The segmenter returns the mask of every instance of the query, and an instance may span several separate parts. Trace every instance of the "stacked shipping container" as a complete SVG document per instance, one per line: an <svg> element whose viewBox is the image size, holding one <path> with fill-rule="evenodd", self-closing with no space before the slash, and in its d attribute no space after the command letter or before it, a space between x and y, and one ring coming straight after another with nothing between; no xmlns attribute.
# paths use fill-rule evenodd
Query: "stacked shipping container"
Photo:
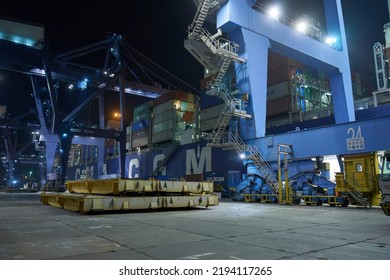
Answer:
<svg viewBox="0 0 390 280"><path fill-rule="evenodd" d="M182 132L190 128L195 127L195 110L196 112L195 98L194 94L178 91L172 91L154 100L153 105L152 132L152 144L154 144L169 141L175 141L180 142Z"/></svg>
<svg viewBox="0 0 390 280"><path fill-rule="evenodd" d="M272 127L329 116L332 110L331 105L331 96L329 88L329 84L323 72L311 69L292 59L271 52L269 53L268 74L267 103L267 128Z"/></svg>
<svg viewBox="0 0 390 280"><path fill-rule="evenodd" d="M133 115L133 121L131 131L131 144L131 148L143 147L149 145L150 141L150 127L151 113L153 104L151 100L138 106L134 108Z"/></svg>

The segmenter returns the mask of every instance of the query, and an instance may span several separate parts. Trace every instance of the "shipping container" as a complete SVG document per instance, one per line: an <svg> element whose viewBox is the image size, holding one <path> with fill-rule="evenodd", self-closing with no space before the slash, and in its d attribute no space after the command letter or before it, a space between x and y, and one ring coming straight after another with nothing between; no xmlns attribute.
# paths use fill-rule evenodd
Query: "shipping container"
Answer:
<svg viewBox="0 0 390 280"><path fill-rule="evenodd" d="M156 116L158 114L175 109L175 106L178 106L179 102L180 101L169 100L165 102L155 106L153 109L153 116Z"/></svg>
<svg viewBox="0 0 390 280"><path fill-rule="evenodd" d="M269 86L267 90L267 101L276 99L289 95L291 95L291 82L287 81L273 85Z"/></svg>
<svg viewBox="0 0 390 280"><path fill-rule="evenodd" d="M171 119L166 121L165 121L157 123L158 124L153 124L152 131L153 136L154 134L162 132L166 130L172 130L174 127L173 123L173 119Z"/></svg>
<svg viewBox="0 0 390 280"><path fill-rule="evenodd" d="M271 117L280 115L287 114L292 111L295 110L295 106L293 106L291 98L291 96L285 96L280 98L268 101L267 104L267 117Z"/></svg>
<svg viewBox="0 0 390 280"><path fill-rule="evenodd" d="M287 68L287 66L296 68L297 69L303 69L304 67L302 63L293 59L270 51L269 53L268 60L268 71L272 71L276 69L283 68L283 67Z"/></svg>
<svg viewBox="0 0 390 280"><path fill-rule="evenodd" d="M141 114L145 112L149 112L151 109L153 105L153 101L149 101L147 102L146 102L142 104L135 107L134 106L133 114L136 115Z"/></svg>
<svg viewBox="0 0 390 280"><path fill-rule="evenodd" d="M202 120L200 125L202 133L203 132L212 131L214 128L219 118L220 117L216 117L216 118L205 120L204 121Z"/></svg>
<svg viewBox="0 0 390 280"><path fill-rule="evenodd" d="M219 117L225 105L225 103L223 103L218 105L210 107L206 109L201 110L201 121L206 121L210 119L215 119L213 118Z"/></svg>
<svg viewBox="0 0 390 280"><path fill-rule="evenodd" d="M127 127L126 128L126 148L127 150L131 149L131 145L132 133L132 125L131 125Z"/></svg>
<svg viewBox="0 0 390 280"><path fill-rule="evenodd" d="M142 147L150 145L149 144L149 137L143 137L139 138L133 138L132 141L132 148Z"/></svg>
<svg viewBox="0 0 390 280"><path fill-rule="evenodd" d="M148 119L144 119L137 122L134 122L132 125L132 131L135 132L141 130L147 129L148 128L150 124L150 120Z"/></svg>
<svg viewBox="0 0 390 280"><path fill-rule="evenodd" d="M177 116L176 111L173 109L172 109L159 113L157 113L153 115L153 125L170 120L172 120L176 118Z"/></svg>
<svg viewBox="0 0 390 280"><path fill-rule="evenodd" d="M169 110L186 111L191 111L191 112L195 111L195 103L190 102L186 101L176 100L170 100L166 102L161 104L160 104L153 108L153 115L159 114Z"/></svg>
<svg viewBox="0 0 390 280"><path fill-rule="evenodd" d="M118 120L110 120L107 122L106 129L111 129L120 130L120 121Z"/></svg>
<svg viewBox="0 0 390 280"><path fill-rule="evenodd" d="M133 118L133 122L135 122L146 119L150 119L151 113L151 111L145 111L143 112L139 112L138 114L134 114Z"/></svg>
<svg viewBox="0 0 390 280"><path fill-rule="evenodd" d="M153 106L155 107L168 101L173 100L177 100L190 102L194 103L195 101L195 95L191 93L180 91L173 90L163 95L162 95L154 100L153 101Z"/></svg>
<svg viewBox="0 0 390 280"><path fill-rule="evenodd" d="M149 128L143 128L145 129L141 129L133 132L132 137L132 139L134 139L148 137L149 133Z"/></svg>
<svg viewBox="0 0 390 280"><path fill-rule="evenodd" d="M295 78L296 72L296 68L294 67L281 67L268 72L268 78L267 82L268 86L270 86L281 83L286 81L290 81Z"/></svg>
<svg viewBox="0 0 390 280"><path fill-rule="evenodd" d="M153 133L152 136L152 142L153 144L168 141L173 141L175 136L175 134L173 131L173 129L169 129L158 133Z"/></svg>

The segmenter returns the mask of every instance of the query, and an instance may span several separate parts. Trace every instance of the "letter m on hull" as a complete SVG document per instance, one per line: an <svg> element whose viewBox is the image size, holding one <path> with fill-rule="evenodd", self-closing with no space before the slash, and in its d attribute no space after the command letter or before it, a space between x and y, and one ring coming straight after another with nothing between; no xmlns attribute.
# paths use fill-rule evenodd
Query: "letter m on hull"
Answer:
<svg viewBox="0 0 390 280"><path fill-rule="evenodd" d="M186 151L186 175L199 174L203 173L204 171L207 172L211 172L211 147L203 147L200 149L199 145L197 149L198 150L192 149L190 149Z"/></svg>

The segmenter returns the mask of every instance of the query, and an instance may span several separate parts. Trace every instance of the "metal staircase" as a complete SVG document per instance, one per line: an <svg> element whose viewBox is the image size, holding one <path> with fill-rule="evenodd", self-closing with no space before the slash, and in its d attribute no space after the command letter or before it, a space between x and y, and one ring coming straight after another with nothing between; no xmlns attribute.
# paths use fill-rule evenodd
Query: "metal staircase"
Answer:
<svg viewBox="0 0 390 280"><path fill-rule="evenodd" d="M225 1L218 1L204 0L201 4L199 0L199 4L197 12L192 23L188 29L188 38L185 43L185 46L194 56L214 77L207 85L207 94L213 96L219 97L224 101L225 105L212 132L210 133L208 146L224 148L234 148L238 154L245 154L246 160L250 160L256 167L267 184L275 193L278 193L278 181L275 173L264 159L259 150L254 146L246 145L238 135L234 135L226 131L230 121L233 116L244 118L250 118L253 117L245 112L246 103L247 102L235 96L241 92L237 90L232 91L227 88L223 82L224 77L232 61L246 63L245 59L239 57L238 53L239 45L222 37L222 33L219 29L216 34L212 35L208 30L202 28L204 22L210 9Z"/></svg>
<svg viewBox="0 0 390 280"><path fill-rule="evenodd" d="M197 11L195 15L191 25L189 27L190 31L193 35L195 37L199 36L200 32L210 10L226 1L224 0L194 0L195 3L198 7Z"/></svg>
<svg viewBox="0 0 390 280"><path fill-rule="evenodd" d="M278 184L278 180L276 175L267 161L265 161L262 155L256 146L249 145L245 144L242 140L238 135L230 134L230 138L234 145L235 149L238 154L243 156L247 160L251 160L252 162L259 172L261 177L263 178L266 183L275 193L279 193Z"/></svg>
<svg viewBox="0 0 390 280"><path fill-rule="evenodd" d="M208 0L206 0L200 5L199 5L196 13L194 17L193 22L190 26L190 30L192 34L193 37L197 37L201 31L202 29L202 27L210 9L212 1Z"/></svg>
<svg viewBox="0 0 390 280"><path fill-rule="evenodd" d="M368 199L354 186L359 184L357 183L352 177L350 181L348 178L345 178L345 182L352 188L352 191L349 191L348 194L357 202L362 206L367 207L367 206L372 207L372 206ZM353 183L351 181L352 179Z"/></svg>

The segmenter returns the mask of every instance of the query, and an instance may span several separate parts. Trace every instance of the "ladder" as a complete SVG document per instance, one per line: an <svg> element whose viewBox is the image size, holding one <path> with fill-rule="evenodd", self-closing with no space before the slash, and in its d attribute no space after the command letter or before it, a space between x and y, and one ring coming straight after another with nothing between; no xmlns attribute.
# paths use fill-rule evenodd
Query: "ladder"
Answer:
<svg viewBox="0 0 390 280"><path fill-rule="evenodd" d="M273 191L276 195L279 192L278 181L276 174L268 163L264 158L261 153L255 145L248 145L243 142L239 135L230 134L230 138L234 144L235 149L238 154L243 156L247 160L251 160L252 162L259 172L261 177L263 178L266 183Z"/></svg>
<svg viewBox="0 0 390 280"><path fill-rule="evenodd" d="M348 185L352 187L352 191L349 191L348 194L356 201L362 206L367 207L367 206L372 207L371 203L369 201L355 186L358 183L353 179L352 178L350 179L354 182L353 183L347 178L345 178L345 182L349 184Z"/></svg>
<svg viewBox="0 0 390 280"><path fill-rule="evenodd" d="M190 37L195 37L199 36L200 32L210 10L211 9L215 7L225 1L226 0L205 0L200 3L202 1L197 1L198 3L198 8L191 25L189 27Z"/></svg>
<svg viewBox="0 0 390 280"><path fill-rule="evenodd" d="M361 205L365 207L370 206L371 208L371 204L366 197L363 196L359 191L355 190L351 192L349 192L349 195Z"/></svg>

